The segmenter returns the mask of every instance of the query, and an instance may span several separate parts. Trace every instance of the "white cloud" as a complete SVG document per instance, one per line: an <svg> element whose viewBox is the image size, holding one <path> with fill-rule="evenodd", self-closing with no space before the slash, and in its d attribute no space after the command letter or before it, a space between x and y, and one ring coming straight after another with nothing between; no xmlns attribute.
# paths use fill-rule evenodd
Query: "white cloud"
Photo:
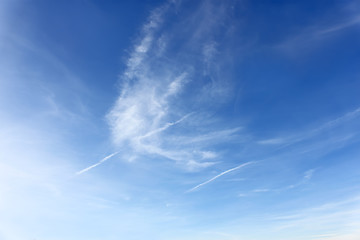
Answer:
<svg viewBox="0 0 360 240"><path fill-rule="evenodd" d="M198 152L200 153L203 159L210 159L215 158L219 155L217 153L210 151L202 151Z"/></svg>
<svg viewBox="0 0 360 240"><path fill-rule="evenodd" d="M92 165L84 169L77 172L75 173L78 175L82 174L99 165L103 163L114 156L120 152L116 152L114 153L113 153L105 157L95 164Z"/></svg>
<svg viewBox="0 0 360 240"><path fill-rule="evenodd" d="M324 123L319 126L312 129L291 135L279 137L271 138L270 139L257 141L258 144L267 145L280 145L279 149L282 148L288 147L295 144L303 142L310 141L318 137L319 137L327 131L332 130L357 118L360 116L360 108L357 108L348 112L337 118L328 121ZM326 139L320 142L321 146L331 144L335 142L339 142L346 141L352 138L353 135L344 135L344 133L340 133L339 136L334 136L336 137L330 138L326 137ZM312 147L316 147L320 143L315 143Z"/></svg>
<svg viewBox="0 0 360 240"><path fill-rule="evenodd" d="M268 192L273 190L267 189L256 189L252 191L257 193L261 192Z"/></svg>
<svg viewBox="0 0 360 240"><path fill-rule="evenodd" d="M258 144L268 145L272 145L281 144L285 142L285 139L279 138L271 138L273 139L269 139L258 141Z"/></svg>
<svg viewBox="0 0 360 240"><path fill-rule="evenodd" d="M322 35L332 33L338 31L340 31L349 27L360 24L360 15L356 15L350 19L341 23L336 24L334 25L318 31L317 34Z"/></svg>
<svg viewBox="0 0 360 240"><path fill-rule="evenodd" d="M259 188L252 190L252 192L257 193L275 192L278 193L292 189L299 187L307 183L312 178L315 171L315 169L311 169L309 170L308 170L303 174L303 178L299 181L296 183L288 185L283 187L275 188Z"/></svg>
<svg viewBox="0 0 360 240"><path fill-rule="evenodd" d="M305 209L299 209L287 215L277 216L272 219L279 222L275 225L277 229L282 229L291 228L291 229L300 227L305 230L313 229L324 232L331 230L335 233L342 229L347 228L351 231L357 230L360 222L358 217L360 212L359 203L359 197L357 196L335 202L328 202L316 207Z"/></svg>
<svg viewBox="0 0 360 240"><path fill-rule="evenodd" d="M350 10L340 11L329 15L321 16L324 18L318 22L315 22L304 28L296 34L290 36L285 40L275 47L286 53L295 56L299 57L300 50L305 53L307 48L313 49L321 45L321 43L334 36L342 34L347 30L351 30L352 26L355 31L355 27L358 27L360 23L360 16L357 9L355 8Z"/></svg>
<svg viewBox="0 0 360 240"><path fill-rule="evenodd" d="M208 184L213 181L220 177L233 171L237 170L246 166L255 163L253 162L248 162L244 163L238 166L227 170L206 181L197 185L186 192L190 192L194 191L199 188L207 184Z"/></svg>
<svg viewBox="0 0 360 240"><path fill-rule="evenodd" d="M315 169L311 169L307 171L304 173L304 180L307 181L311 179L315 171Z"/></svg>
<svg viewBox="0 0 360 240"><path fill-rule="evenodd" d="M121 92L116 102L108 114L107 119L111 129L113 141L116 147L125 149L133 159L139 159L144 155L155 155L173 160L180 166L191 171L202 169L219 163L210 161L221 157L219 153L208 148L213 144L217 144L232 138L240 129L239 127L224 129L215 128L216 124L206 126L207 119L200 117L213 100L216 92L216 103L220 96L227 96L222 79L212 77L205 85L197 83L197 77L204 67L211 68L216 63L214 56L218 51L215 47L216 43L205 38L214 34L210 29L220 23L213 19L221 19L225 16L223 7L217 9L208 2L199 5L207 7L198 9L170 29L164 29L162 25L168 13L174 10L177 2L168 2L151 12L149 18L142 28L139 39L133 46L126 63L127 67L121 76ZM179 27L187 21L194 21L199 18L203 21L204 28L197 27L189 31L189 42L180 43L181 57L177 54L167 51L168 47L174 44L173 39L179 37ZM203 46L202 55L197 56L198 49L194 49L194 46ZM210 27L207 19L211 20ZM200 37L199 32L205 34ZM196 57L188 58L187 55ZM205 60L206 66L202 65ZM181 59L184 55L187 58Z"/></svg>
<svg viewBox="0 0 360 240"><path fill-rule="evenodd" d="M168 3L164 5L159 7L152 11L147 21L144 25L142 29L142 38L139 43L135 45L133 50L127 62L127 69L124 74L125 77L130 79L137 76L139 73L139 68L146 57L146 53L148 52L152 45L154 41L154 35L162 23L163 19L162 19L168 7Z"/></svg>

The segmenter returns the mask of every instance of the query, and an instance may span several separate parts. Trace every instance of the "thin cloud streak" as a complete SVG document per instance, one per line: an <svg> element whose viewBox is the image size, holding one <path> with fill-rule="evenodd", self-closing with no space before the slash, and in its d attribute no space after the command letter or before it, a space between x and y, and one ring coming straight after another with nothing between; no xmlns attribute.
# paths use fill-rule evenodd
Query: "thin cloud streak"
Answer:
<svg viewBox="0 0 360 240"><path fill-rule="evenodd" d="M279 137L257 141L258 144L265 145L280 145L279 148L280 149L284 148L303 141L308 140L317 136L323 133L324 131L332 129L341 124L347 121L349 121L360 116L360 107L359 107L354 110L349 112L339 117L329 121L316 128L310 130L304 133L298 134L294 136L283 137Z"/></svg>
<svg viewBox="0 0 360 240"><path fill-rule="evenodd" d="M187 191L187 192L191 192L209 183L226 174L239 169L251 164L255 163L253 162L247 162L238 166L225 171L206 181L200 184L199 184L196 186Z"/></svg>
<svg viewBox="0 0 360 240"><path fill-rule="evenodd" d="M119 153L120 152L117 152L113 153L105 157L95 164L92 165L84 169L77 172L76 171L76 175L79 175L84 173L95 167L96 167L101 164L105 162L106 161Z"/></svg>
<svg viewBox="0 0 360 240"><path fill-rule="evenodd" d="M310 169L305 172L304 172L302 180L294 184L289 185L281 188L270 189L266 188L260 188L252 190L253 193L258 193L273 192L277 192L277 193L288 190L296 188L301 186L309 182L313 176L316 169Z"/></svg>
<svg viewBox="0 0 360 240"><path fill-rule="evenodd" d="M180 119L174 122L172 122L165 124L166 125L162 127L149 132L148 133L144 135L139 137L139 140L142 139L146 138L158 133L162 132L166 130L170 127L176 125L180 123L190 116L191 114L192 113L188 114L184 116Z"/></svg>
<svg viewBox="0 0 360 240"><path fill-rule="evenodd" d="M301 226L306 226L311 228L313 223L317 224L321 223L327 228L331 228L331 226L346 225L351 226L352 224L354 228L358 227L359 223L359 217L360 210L358 206L359 202L359 196L356 196L336 202L329 202L324 204L320 206L307 209L298 209L295 213L291 213L287 215L277 216L272 217L270 220L278 223L276 227L279 231L280 230L288 228L293 228Z"/></svg>
<svg viewBox="0 0 360 240"><path fill-rule="evenodd" d="M343 34L347 31L349 31L353 28L359 27L360 21L360 16L357 12L354 16L354 14L347 12L340 12L338 16L334 17L334 15L326 16L322 22L315 22L312 24L305 27L297 33L288 37L288 38L278 44L275 47L288 54L299 57L298 54L303 54L300 52L309 49L314 49L322 43L330 39L334 36L339 36ZM335 18L337 21L333 22Z"/></svg>
<svg viewBox="0 0 360 240"><path fill-rule="evenodd" d="M326 29L319 31L318 34L322 35L342 30L346 28L351 27L355 25L360 24L360 15L358 15L346 22L341 23L330 27Z"/></svg>

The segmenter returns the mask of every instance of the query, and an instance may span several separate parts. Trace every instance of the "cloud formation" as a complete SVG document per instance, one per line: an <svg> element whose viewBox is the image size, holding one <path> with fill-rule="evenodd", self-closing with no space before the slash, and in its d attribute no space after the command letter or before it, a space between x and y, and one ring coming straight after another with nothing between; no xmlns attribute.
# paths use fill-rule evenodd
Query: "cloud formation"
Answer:
<svg viewBox="0 0 360 240"><path fill-rule="evenodd" d="M78 175L82 174L99 165L103 163L114 156L118 154L120 152L117 152L113 153L105 157L98 162L84 169L77 172L75 173Z"/></svg>
<svg viewBox="0 0 360 240"><path fill-rule="evenodd" d="M197 185L186 192L190 192L194 191L199 188L207 184L208 184L213 181L220 177L233 171L237 170L246 166L255 163L253 162L248 162L244 163L238 166L227 170L206 181Z"/></svg>
<svg viewBox="0 0 360 240"><path fill-rule="evenodd" d="M190 14L177 22L166 22L175 26L170 29L163 26L167 15L175 10L176 2L170 1L154 10L142 28L140 37L132 48L126 63L127 69L121 74L120 85L120 94L114 105L108 114L107 119L111 129L113 142L117 148L126 148L127 155L132 159L145 154L154 155L173 160L180 166L188 170L192 171L208 167L217 163L213 161L221 154L207 149L215 140L219 143L222 138L232 137L240 128L220 129L213 123L207 123L208 119L203 117L208 111L213 97L223 97L227 95L225 84L219 82L226 82L211 75L214 62L214 56L218 53L216 41L209 43L207 37L211 38L214 33L209 27L215 27L221 23L213 21L215 17L221 22L225 15L223 7L216 9L211 3L206 1L202 3ZM188 32L188 40L182 43L172 41L171 36L178 37L180 33L181 25L189 21L194 21L198 18L211 25L203 28L195 28ZM179 53L167 49L175 47L179 48ZM199 54L197 58L198 50L193 47L200 46ZM191 146L191 142L196 144Z"/></svg>

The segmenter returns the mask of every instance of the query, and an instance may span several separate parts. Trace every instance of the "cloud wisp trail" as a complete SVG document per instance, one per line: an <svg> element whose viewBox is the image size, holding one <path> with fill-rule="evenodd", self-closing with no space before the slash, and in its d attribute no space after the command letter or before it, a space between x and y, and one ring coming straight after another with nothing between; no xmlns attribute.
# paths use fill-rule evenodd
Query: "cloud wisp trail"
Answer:
<svg viewBox="0 0 360 240"><path fill-rule="evenodd" d="M202 183L197 185L186 192L187 193L192 192L201 187L211 182L224 175L233 171L237 170L246 166L254 163L252 160L251 162L247 162L238 166L227 170L206 181Z"/></svg>
<svg viewBox="0 0 360 240"><path fill-rule="evenodd" d="M180 119L174 122L170 122L165 124L164 126L149 132L148 133L144 135L139 137L139 139L143 139L151 136L158 133L162 132L166 130L170 127L172 126L180 123L190 116L193 113L189 113L191 114L188 114L184 116Z"/></svg>
<svg viewBox="0 0 360 240"><path fill-rule="evenodd" d="M95 167L96 167L101 164L105 162L106 161L119 153L120 152L116 152L114 153L113 153L105 157L98 162L84 169L77 172L76 171L76 175L79 175L84 173Z"/></svg>
<svg viewBox="0 0 360 240"><path fill-rule="evenodd" d="M230 82L225 81L226 77L221 76L227 71L214 70L227 63L228 57L228 47L219 43L218 34L224 32L221 27L227 20L226 11L230 9L228 3L220 6L210 1L200 2L194 9L182 17L177 12L180 6L180 1L170 0L153 10L139 32L139 36L129 49L129 53L125 61L125 69L120 75L119 84L120 88L119 96L106 116L111 132L112 141L118 147L124 149L124 154L142 158L146 155L175 161L177 166L188 171L200 170L216 163L203 161L204 159L216 159L200 153L212 152L212 156L221 158L221 154L212 150L213 146L235 138L238 126L223 130L221 123L224 119L220 117L210 119L209 116L215 116L216 109L230 94ZM185 31L181 31L185 26L190 28ZM194 27L190 27L190 23L194 23Z"/></svg>
<svg viewBox="0 0 360 240"><path fill-rule="evenodd" d="M318 127L310 130L306 132L297 134L292 136L282 137L276 137L259 141L257 142L258 144L267 145L279 145L278 149L282 149L300 142L306 141L311 139L317 137L322 134L326 131L333 129L339 126L340 125L357 118L360 116L360 107L359 107L354 110L349 112L348 112L341 116L337 118L331 120L324 123Z"/></svg>
<svg viewBox="0 0 360 240"><path fill-rule="evenodd" d="M309 182L313 176L316 169L311 169L304 172L303 177L299 182L289 185L284 187L271 189L265 188L260 188L252 190L253 193L257 193L274 192L280 192L296 188L301 186Z"/></svg>

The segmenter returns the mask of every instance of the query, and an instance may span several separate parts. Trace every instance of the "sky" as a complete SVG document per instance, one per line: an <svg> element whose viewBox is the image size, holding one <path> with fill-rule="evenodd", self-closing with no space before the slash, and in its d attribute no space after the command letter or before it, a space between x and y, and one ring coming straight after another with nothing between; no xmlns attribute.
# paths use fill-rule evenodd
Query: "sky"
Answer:
<svg viewBox="0 0 360 240"><path fill-rule="evenodd" d="M90 240L94 239L204 240L360 240L360 0L279 1L231 0L143 0L105 1L97 0L49 1L43 0L1 0L0 5L0 240Z"/></svg>

